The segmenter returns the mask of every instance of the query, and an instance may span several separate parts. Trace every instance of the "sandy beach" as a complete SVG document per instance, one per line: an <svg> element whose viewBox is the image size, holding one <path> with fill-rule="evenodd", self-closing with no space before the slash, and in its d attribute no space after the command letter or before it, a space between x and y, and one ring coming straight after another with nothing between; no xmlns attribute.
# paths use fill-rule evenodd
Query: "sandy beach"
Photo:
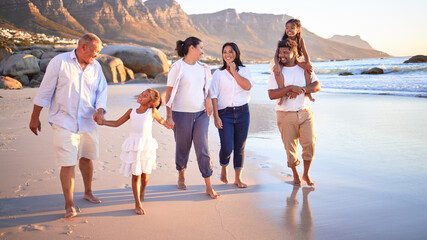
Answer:
<svg viewBox="0 0 427 240"><path fill-rule="evenodd" d="M130 178L119 174L121 144L128 134L130 127L126 124L118 128L100 127L100 158L94 162L94 194L103 201L98 205L83 200L83 185L80 173L76 170L75 202L81 211L74 219L64 219L64 202L59 177L59 169L56 165L52 148L52 131L47 121L48 110L44 109L41 116L42 130L38 137L29 131L28 125L37 88L26 88L18 91L0 90L0 239L246 239L427 239L427 188L424 184L427 174L427 99L421 98L358 94L320 93L315 96L317 100L313 105L316 118L317 146L315 159L312 166L311 175L316 184L315 189L304 186L295 189L291 184L291 171L286 166L285 154L275 122L274 103L267 99L266 89L260 88L252 90L251 111L251 126L246 148L244 180L250 186L246 189L239 189L232 184L224 184L219 180L220 166L218 161L219 139L211 118L210 135L210 151L214 168L213 185L222 198L214 201L205 193L204 183L197 166L193 149L186 175L188 190L176 189L177 172L175 168L173 132L158 124L153 124L153 135L159 143L157 169L151 174L143 207L148 213L143 216L135 215ZM135 96L146 88L163 86L150 84L108 85L107 119L117 119L129 108L137 106ZM229 178L234 179L233 167L229 165ZM165 107L160 107L160 113L165 116Z"/></svg>

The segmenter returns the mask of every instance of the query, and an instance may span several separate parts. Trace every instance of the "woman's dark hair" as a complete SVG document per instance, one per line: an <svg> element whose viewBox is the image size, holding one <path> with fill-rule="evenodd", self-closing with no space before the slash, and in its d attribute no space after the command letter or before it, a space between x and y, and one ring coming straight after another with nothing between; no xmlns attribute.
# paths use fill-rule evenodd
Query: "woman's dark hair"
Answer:
<svg viewBox="0 0 427 240"><path fill-rule="evenodd" d="M189 37L184 41L178 40L176 43L176 49L175 49L180 57L184 57L188 52L190 46L192 46L197 47L197 46L201 41L199 38L195 37Z"/></svg>
<svg viewBox="0 0 427 240"><path fill-rule="evenodd" d="M295 25L296 28L299 29L298 33L296 34L296 38L295 40L297 44L297 52L299 56L302 56L302 50L300 45L301 31L301 24L300 20L296 19L291 19L286 22L285 26L290 23ZM282 38L282 40L287 40L288 38L287 34L286 33L286 29L285 32Z"/></svg>
<svg viewBox="0 0 427 240"><path fill-rule="evenodd" d="M236 56L235 57L234 61L232 61L236 64L236 68L237 72L239 70L239 66L244 66L241 61L240 56L240 51L237 45L233 42L228 42L224 44L222 48L222 53L223 53L226 46L230 46L234 51ZM227 64L223 57L223 66L219 69L222 70L226 69L227 65Z"/></svg>

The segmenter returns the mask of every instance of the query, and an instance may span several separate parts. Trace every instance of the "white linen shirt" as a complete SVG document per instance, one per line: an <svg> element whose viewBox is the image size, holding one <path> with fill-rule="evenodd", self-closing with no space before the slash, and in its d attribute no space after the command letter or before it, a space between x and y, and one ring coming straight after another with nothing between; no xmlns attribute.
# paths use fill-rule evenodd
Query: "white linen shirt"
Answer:
<svg viewBox="0 0 427 240"><path fill-rule="evenodd" d="M244 105L248 103L250 99L250 93L248 90L244 90L237 82L230 72L229 73L226 69L222 70L218 69L214 72L211 82L210 93L211 99L216 98L218 102L218 111L227 107L235 107ZM252 77L250 72L247 67L239 66L238 74L245 78L249 80L252 86Z"/></svg>
<svg viewBox="0 0 427 240"><path fill-rule="evenodd" d="M278 103L280 99L276 99L276 104L275 111L297 111L305 109L310 109L309 99L305 97L305 94L300 94L294 99L287 98L279 105ZM285 81L285 86L289 86L292 85L301 87L305 87L306 85L305 77L304 73L304 69L297 65L292 67L282 67L282 73L284 77ZM274 73L271 73L268 80L268 89L271 90L278 89L278 85L275 78ZM311 81L312 83L318 81L317 75L313 71Z"/></svg>
<svg viewBox="0 0 427 240"><path fill-rule="evenodd" d="M49 63L37 94L34 100L34 104L43 107L48 107L50 104L48 123L57 125L75 133L82 133L89 132L96 129L97 125L93 119L93 114L96 113L96 109L103 108L106 112L107 88L107 84L100 64L95 60L91 63L87 65L84 72L79 64L74 50L70 52L60 54L54 57Z"/></svg>

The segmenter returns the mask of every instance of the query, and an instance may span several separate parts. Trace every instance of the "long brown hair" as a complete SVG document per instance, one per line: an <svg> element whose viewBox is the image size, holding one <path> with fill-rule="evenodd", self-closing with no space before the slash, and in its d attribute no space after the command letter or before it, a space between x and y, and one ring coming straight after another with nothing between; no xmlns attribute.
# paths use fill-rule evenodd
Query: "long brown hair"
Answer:
<svg viewBox="0 0 427 240"><path fill-rule="evenodd" d="M299 56L302 56L302 50L300 42L301 36L301 24L300 20L296 19L291 19L286 22L285 27L288 24L294 24L297 29L298 29L298 33L296 34L296 38L295 40L297 44L297 52ZM287 34L286 33L286 29L282 38L282 40L287 40L289 38Z"/></svg>

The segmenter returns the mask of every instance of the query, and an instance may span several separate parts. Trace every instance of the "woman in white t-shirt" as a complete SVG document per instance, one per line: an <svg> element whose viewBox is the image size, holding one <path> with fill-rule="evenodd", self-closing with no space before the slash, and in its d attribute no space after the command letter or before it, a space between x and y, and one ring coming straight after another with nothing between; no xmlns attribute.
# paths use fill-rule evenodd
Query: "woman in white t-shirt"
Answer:
<svg viewBox="0 0 427 240"><path fill-rule="evenodd" d="M172 64L168 76L166 93L167 111L167 122L173 127L176 146L175 158L176 168L179 172L178 185L178 189L186 189L184 173L187 166L188 159L192 143L194 144L199 169L205 181L206 187L206 192L211 198L216 199L221 196L214 191L211 183L212 167L212 163L210 159L208 145L208 136L209 118L212 113L212 103L209 96L209 90L211 74L209 66L200 62L200 58L203 53L203 44L201 40L195 37L189 37L184 41L177 41L176 50L181 59Z"/></svg>
<svg viewBox="0 0 427 240"><path fill-rule="evenodd" d="M221 146L219 157L222 168L221 173L221 181L228 183L227 167L233 151L233 161L235 173L235 179L234 184L241 188L245 188L248 186L241 180L244 158L244 150L249 128L250 117L248 104L250 97L249 91L252 85L251 80L251 75L249 69L244 66L240 59L240 52L238 46L232 42L227 42L222 46L223 65L220 69L216 70L212 78L210 92L212 100L215 125L218 129L220 138Z"/></svg>

